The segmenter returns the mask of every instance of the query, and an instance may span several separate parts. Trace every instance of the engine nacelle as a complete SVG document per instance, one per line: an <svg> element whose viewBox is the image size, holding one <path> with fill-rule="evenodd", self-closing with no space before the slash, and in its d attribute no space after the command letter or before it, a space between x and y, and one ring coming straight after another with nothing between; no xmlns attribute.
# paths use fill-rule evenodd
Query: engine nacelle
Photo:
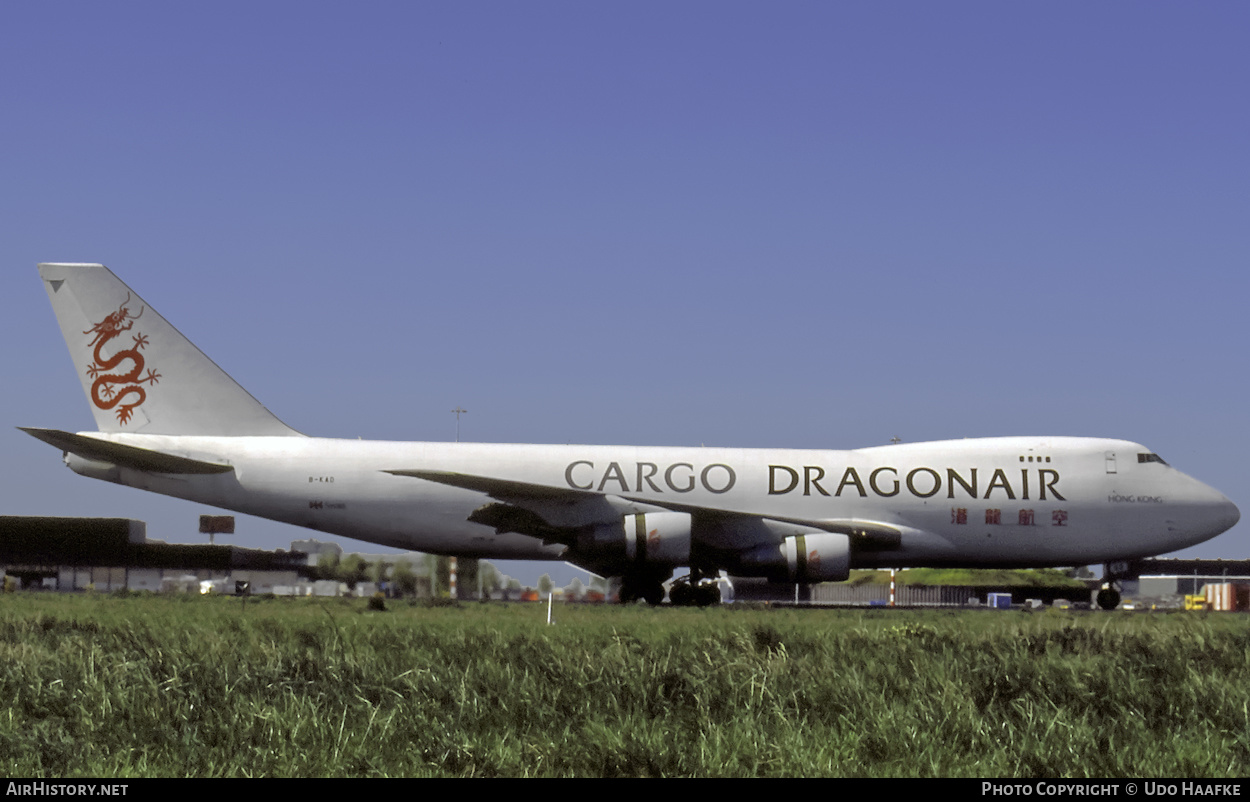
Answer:
<svg viewBox="0 0 1250 802"><path fill-rule="evenodd" d="M821 532L787 537L782 544L781 551L786 563L789 579L796 582L807 583L831 581L838 582L848 580L850 567L850 538L844 534Z"/></svg>
<svg viewBox="0 0 1250 802"><path fill-rule="evenodd" d="M619 523L597 525L579 536L576 551L586 557L599 556L625 559L632 563L676 566L689 564L691 545L691 517L688 513L668 512L650 512L625 515Z"/></svg>
<svg viewBox="0 0 1250 802"><path fill-rule="evenodd" d="M798 533L782 535L781 542L762 544L739 556L738 562L730 570L742 576L763 576L774 582L791 582L810 583L828 581L844 581L849 577L850 563L851 537L845 534L822 531L804 531L790 524L789 531Z"/></svg>

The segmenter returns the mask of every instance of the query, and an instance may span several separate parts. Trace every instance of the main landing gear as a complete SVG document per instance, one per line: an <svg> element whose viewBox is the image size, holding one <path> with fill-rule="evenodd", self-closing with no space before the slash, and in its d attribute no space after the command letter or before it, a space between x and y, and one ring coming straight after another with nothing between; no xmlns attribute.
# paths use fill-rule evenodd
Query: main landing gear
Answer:
<svg viewBox="0 0 1250 802"><path fill-rule="evenodd" d="M720 588L715 579L707 579L696 569L692 569L691 573L676 580L671 586L669 592L670 603L676 606L712 606L721 603L721 593Z"/></svg>
<svg viewBox="0 0 1250 802"><path fill-rule="evenodd" d="M692 586L688 581L679 580L671 586L669 594L670 598L670 603L676 606L713 606L721 603L721 592L716 583L711 581Z"/></svg>
<svg viewBox="0 0 1250 802"><path fill-rule="evenodd" d="M719 604L722 600L720 587L714 578L705 578L699 570L692 569L691 574L679 578L672 583L668 592L670 604L677 606L711 606ZM664 579L655 574L632 574L623 577L618 597L620 604L630 604L642 599L652 606L661 604L665 596Z"/></svg>
<svg viewBox="0 0 1250 802"><path fill-rule="evenodd" d="M631 604L641 599L653 606L661 604L666 593L661 579L653 575L626 575L622 580L621 587L617 598L621 604Z"/></svg>

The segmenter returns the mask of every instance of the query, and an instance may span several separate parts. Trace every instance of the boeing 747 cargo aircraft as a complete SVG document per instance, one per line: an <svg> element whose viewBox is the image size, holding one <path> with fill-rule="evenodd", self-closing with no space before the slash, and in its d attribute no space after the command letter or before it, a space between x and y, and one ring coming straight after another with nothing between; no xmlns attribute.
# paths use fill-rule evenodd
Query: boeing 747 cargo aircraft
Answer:
<svg viewBox="0 0 1250 802"><path fill-rule="evenodd" d="M41 264L39 270L97 424L96 433L27 428L23 430L63 451L67 466L82 475L391 547L458 556L568 561L601 575L622 577L621 599L659 603L677 567L690 572L673 586L671 598L680 603L717 601L717 572L804 583L845 580L852 568L941 566L1028 567L1110 564L1176 550L1213 538L1238 522L1239 509L1220 493L1174 468L1144 446L1123 440L1069 437L1009 437L893 445L842 451L814 450L389 442L314 438L283 424L102 264ZM1112 588L1099 601L1119 602Z"/></svg>

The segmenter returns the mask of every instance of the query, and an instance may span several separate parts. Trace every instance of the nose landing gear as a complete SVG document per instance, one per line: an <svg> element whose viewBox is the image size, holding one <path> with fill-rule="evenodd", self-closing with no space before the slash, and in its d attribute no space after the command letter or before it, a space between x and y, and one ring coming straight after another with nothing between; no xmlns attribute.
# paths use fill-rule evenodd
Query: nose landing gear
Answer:
<svg viewBox="0 0 1250 802"><path fill-rule="evenodd" d="M1136 579L1140 574L1140 561L1118 561L1104 564L1104 584L1095 597L1097 605L1104 610L1112 610L1118 607L1121 601L1121 581L1127 579Z"/></svg>
<svg viewBox="0 0 1250 802"><path fill-rule="evenodd" d="M1111 583L1099 590L1096 596L1096 601L1099 607L1104 610L1112 610L1119 606L1121 599L1119 591L1114 585L1119 583Z"/></svg>

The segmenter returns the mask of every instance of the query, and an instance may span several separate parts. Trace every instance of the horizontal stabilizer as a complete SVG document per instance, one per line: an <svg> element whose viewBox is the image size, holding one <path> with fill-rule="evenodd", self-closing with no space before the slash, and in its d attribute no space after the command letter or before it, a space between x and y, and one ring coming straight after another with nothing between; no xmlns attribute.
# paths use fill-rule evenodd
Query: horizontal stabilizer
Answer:
<svg viewBox="0 0 1250 802"><path fill-rule="evenodd" d="M19 427L24 432L63 451L75 454L83 458L143 471L171 474L208 474L225 473L233 470L233 466L172 455L157 451L120 444L84 435L51 429Z"/></svg>

